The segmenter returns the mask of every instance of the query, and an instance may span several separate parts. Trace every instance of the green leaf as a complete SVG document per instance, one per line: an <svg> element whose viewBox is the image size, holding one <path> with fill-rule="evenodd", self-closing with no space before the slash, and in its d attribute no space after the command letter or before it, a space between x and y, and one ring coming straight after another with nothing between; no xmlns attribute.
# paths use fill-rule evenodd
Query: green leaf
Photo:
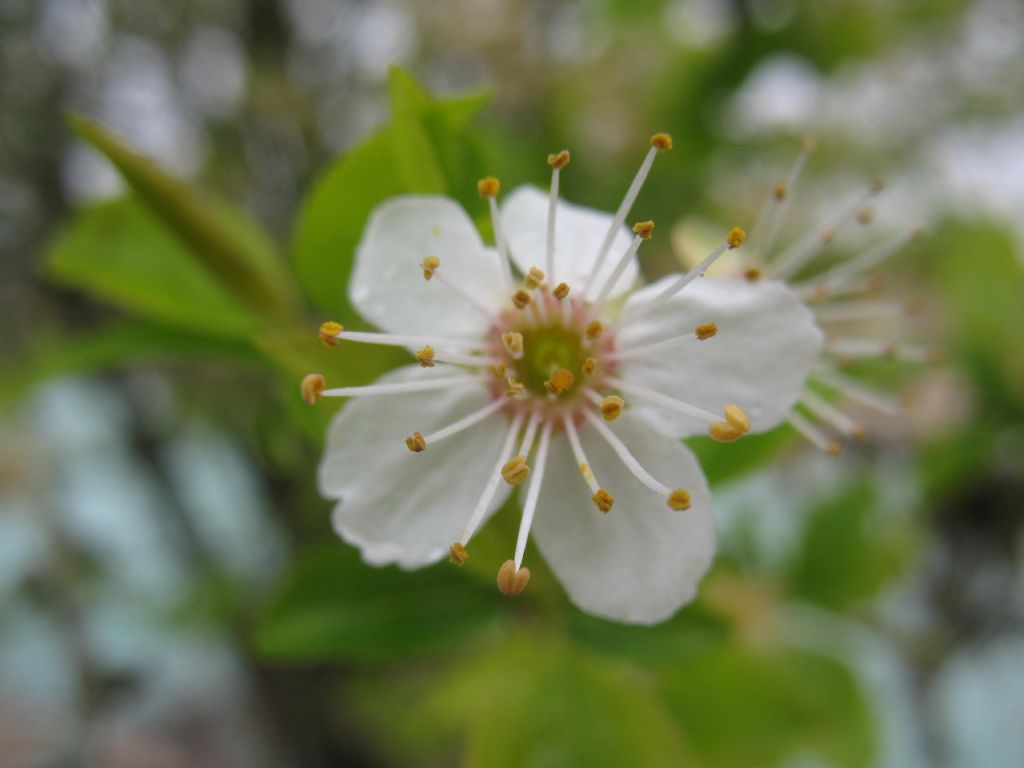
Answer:
<svg viewBox="0 0 1024 768"><path fill-rule="evenodd" d="M258 621L253 638L258 652L280 659L303 660L381 661L419 655L464 643L473 633L494 620L501 610L494 590L483 590L466 581L448 562L412 573L391 567L376 569L362 563L355 549L340 542L301 557L285 580L282 589Z"/></svg>
<svg viewBox="0 0 1024 768"><path fill-rule="evenodd" d="M97 123L72 115L68 123L78 135L107 157L139 197L188 248L188 252L225 286L254 309L291 318L295 313L295 297L291 279L270 239L260 227L242 212L168 174L147 158L131 149Z"/></svg>
<svg viewBox="0 0 1024 768"><path fill-rule="evenodd" d="M123 198L97 204L79 211L53 245L46 266L49 275L60 282L83 290L141 316L190 331L225 337L244 337L250 335L258 321L252 313L244 307L194 259L188 247L170 234L152 211L135 198Z"/></svg>
<svg viewBox="0 0 1024 768"><path fill-rule="evenodd" d="M791 441L791 436L787 430L777 428L767 433L748 435L733 443L721 443L705 437L687 439L686 444L694 451L708 479L710 485L715 486L746 474L774 459Z"/></svg>
<svg viewBox="0 0 1024 768"><path fill-rule="evenodd" d="M718 644L686 663L665 670L659 679L664 694L691 746L713 765L723 768L767 768L780 765L798 756L816 755L834 766L853 768L869 765L874 752L874 737L870 713L852 672L834 660L796 650L751 651Z"/></svg>
<svg viewBox="0 0 1024 768"><path fill-rule="evenodd" d="M392 118L390 129L391 150L403 187L427 194L446 194L447 184L440 167L436 149L423 125L423 115L433 104L433 97L415 81L409 73L397 67L392 67L389 74L389 90Z"/></svg>

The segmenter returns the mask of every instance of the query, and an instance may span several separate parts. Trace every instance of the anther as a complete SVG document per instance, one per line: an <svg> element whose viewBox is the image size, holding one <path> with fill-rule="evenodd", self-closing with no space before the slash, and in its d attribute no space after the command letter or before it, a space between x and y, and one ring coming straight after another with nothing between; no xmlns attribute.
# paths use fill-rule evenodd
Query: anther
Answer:
<svg viewBox="0 0 1024 768"><path fill-rule="evenodd" d="M423 271L424 279L428 281L432 278L435 272L440 265L440 259L436 256L427 256L420 265Z"/></svg>
<svg viewBox="0 0 1024 768"><path fill-rule="evenodd" d="M563 150L554 154L549 154L547 158L547 164L555 169L560 170L569 164L570 160L570 154L568 150Z"/></svg>
<svg viewBox="0 0 1024 768"><path fill-rule="evenodd" d="M301 383L300 388L301 397L307 404L312 405L317 403L325 387L325 379L323 375L316 373L310 373L304 377Z"/></svg>
<svg viewBox="0 0 1024 768"><path fill-rule="evenodd" d="M507 560L500 568L497 575L497 584L500 591L507 596L514 596L520 594L526 587L530 578L530 571L526 566L516 571L516 566L514 560Z"/></svg>
<svg viewBox="0 0 1024 768"><path fill-rule="evenodd" d="M490 366L490 372L495 379L500 380L505 377L506 369L506 363L500 361Z"/></svg>
<svg viewBox="0 0 1024 768"><path fill-rule="evenodd" d="M601 487L591 498L592 501L599 510L604 513L608 513L611 509L614 503L614 499L611 493Z"/></svg>
<svg viewBox="0 0 1024 768"><path fill-rule="evenodd" d="M607 421L613 421L620 416L625 406L625 401L620 397L613 395L605 397L601 402L600 409L603 418Z"/></svg>
<svg viewBox="0 0 1024 768"><path fill-rule="evenodd" d="M553 289L552 294L556 299L560 301L564 299L568 296L570 289L567 283L561 282Z"/></svg>
<svg viewBox="0 0 1024 768"><path fill-rule="evenodd" d="M715 323L706 323L697 326L694 332L697 339L702 341L711 338L717 334L717 327Z"/></svg>
<svg viewBox="0 0 1024 768"><path fill-rule="evenodd" d="M487 177L478 181L478 191L481 197L496 197L500 190L500 183L498 179L494 177Z"/></svg>
<svg viewBox="0 0 1024 768"><path fill-rule="evenodd" d="M664 152L672 149L673 146L671 136L666 133L660 132L653 135L650 140L650 145L660 152Z"/></svg>
<svg viewBox="0 0 1024 768"><path fill-rule="evenodd" d="M750 282L755 282L761 279L763 275L762 270L756 267L749 267L744 270L744 278Z"/></svg>
<svg viewBox="0 0 1024 768"><path fill-rule="evenodd" d="M708 433L711 438L719 442L732 442L737 440L746 433L727 421L715 421L710 424Z"/></svg>
<svg viewBox="0 0 1024 768"><path fill-rule="evenodd" d="M530 295L527 291L520 289L512 296L513 303L517 309L523 309L531 303L532 299Z"/></svg>
<svg viewBox="0 0 1024 768"><path fill-rule="evenodd" d="M525 390L525 385L521 382L509 376L506 380L507 387L505 393L507 397L515 398L523 395Z"/></svg>
<svg viewBox="0 0 1024 768"><path fill-rule="evenodd" d="M521 359L523 355L523 337L521 333L517 332L507 332L501 335L502 343L506 350L513 359Z"/></svg>
<svg viewBox="0 0 1024 768"><path fill-rule="evenodd" d="M724 415L727 422L736 429L744 433L749 432L750 428L749 418L742 408L735 404L728 404L724 409Z"/></svg>
<svg viewBox="0 0 1024 768"><path fill-rule="evenodd" d="M435 367L434 357L435 359L435 350L429 345L424 347L415 353L416 358L422 367L427 368Z"/></svg>
<svg viewBox="0 0 1024 768"><path fill-rule="evenodd" d="M573 373L567 369L563 368L559 368L552 372L550 379L544 382L545 387L553 394L559 395L571 388L575 382L575 377Z"/></svg>
<svg viewBox="0 0 1024 768"><path fill-rule="evenodd" d="M646 221L638 222L632 226L633 232L643 239L648 240L652 238L654 226L655 226L653 221L648 220Z"/></svg>
<svg viewBox="0 0 1024 768"><path fill-rule="evenodd" d="M784 200L787 195L787 188L785 184L777 184L773 190L773 196L775 200L780 201Z"/></svg>
<svg viewBox="0 0 1024 768"><path fill-rule="evenodd" d="M586 357L581 366L581 371L585 377L593 375L597 368L598 362L595 357Z"/></svg>
<svg viewBox="0 0 1024 768"><path fill-rule="evenodd" d="M344 328L340 323L329 321L321 324L319 331L319 338L324 345L332 347L337 347L340 343L339 335L343 332Z"/></svg>
<svg viewBox="0 0 1024 768"><path fill-rule="evenodd" d="M592 320L585 328L585 337L591 341L599 339L603 333L604 327L598 320Z"/></svg>
<svg viewBox="0 0 1024 768"><path fill-rule="evenodd" d="M828 245L834 240L835 236L835 230L830 228L824 228L819 234L820 239L823 244Z"/></svg>
<svg viewBox="0 0 1024 768"><path fill-rule="evenodd" d="M522 483L529 477L530 471L526 457L522 455L517 455L504 464L501 470L502 476L509 485L518 485Z"/></svg>
<svg viewBox="0 0 1024 768"><path fill-rule="evenodd" d="M543 282L545 278L545 273L537 267L531 267L528 271L524 278L524 282L527 288L532 289L538 288Z"/></svg>
<svg viewBox="0 0 1024 768"><path fill-rule="evenodd" d="M422 434L417 431L405 439L405 443L409 450L416 453L426 450L426 442Z"/></svg>
<svg viewBox="0 0 1024 768"><path fill-rule="evenodd" d="M735 227L727 234L726 241L729 249L734 249L739 247L744 242L746 235L744 230L739 227Z"/></svg>
<svg viewBox="0 0 1024 768"><path fill-rule="evenodd" d="M866 225L872 222L874 218L874 211L870 208L864 208L857 212L857 219L860 224Z"/></svg>
<svg viewBox="0 0 1024 768"><path fill-rule="evenodd" d="M464 545L460 543L454 543L450 549L450 562L456 565L460 566L464 564L468 558L468 553Z"/></svg>
<svg viewBox="0 0 1024 768"><path fill-rule="evenodd" d="M684 489L675 489L668 495L667 503L670 508L677 511L683 511L689 509L692 504L692 499L690 493Z"/></svg>
<svg viewBox="0 0 1024 768"><path fill-rule="evenodd" d="M830 456L836 457L841 455L843 448L842 444L836 440L829 442L825 448L825 452Z"/></svg>

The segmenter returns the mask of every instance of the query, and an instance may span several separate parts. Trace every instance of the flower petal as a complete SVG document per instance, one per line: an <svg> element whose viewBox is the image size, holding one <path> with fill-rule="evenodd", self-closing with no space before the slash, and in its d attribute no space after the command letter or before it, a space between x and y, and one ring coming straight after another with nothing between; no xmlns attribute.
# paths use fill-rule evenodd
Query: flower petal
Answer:
<svg viewBox="0 0 1024 768"><path fill-rule="evenodd" d="M693 598L699 582L714 558L716 535L709 490L697 461L688 448L658 430L638 413L622 415L611 427L645 468L672 488L683 487L692 495L692 507L686 511L675 511L666 506L668 501L639 482L593 429L583 426L579 437L599 483L614 495L614 507L605 515L594 506L564 434L554 441L534 525L535 542L546 560L564 585L571 600L584 611L613 620L642 624L656 623L668 617Z"/></svg>
<svg viewBox="0 0 1024 768"><path fill-rule="evenodd" d="M820 355L824 338L809 310L787 286L780 282L700 278L643 319L626 326L618 338L618 346L625 349L692 332L700 324L712 322L717 325L717 335L705 341L681 343L678 349L623 361L619 370L622 378L718 414L728 403L737 403L750 417L752 431L765 431L782 422L803 391L810 367ZM631 406L656 409L659 422L674 435L683 436L706 433L706 425L679 413L626 398ZM677 277L672 275L630 296L624 313L655 296Z"/></svg>
<svg viewBox="0 0 1024 768"><path fill-rule="evenodd" d="M443 273L487 306L498 308L506 300L497 254L484 246L471 220L458 204L444 197L426 196L405 196L391 199L375 208L356 252L355 266L349 288L350 300L363 316L385 331L396 333L425 333L464 338L482 337L489 323L437 280L425 281L419 264L428 256L439 256Z"/></svg>
<svg viewBox="0 0 1024 768"><path fill-rule="evenodd" d="M406 568L418 567L439 559L459 537L498 457L506 429L506 419L498 413L473 426L414 455L405 445L404 438L417 430L426 435L486 405L489 398L484 385L467 375L466 382L437 392L371 396L355 399L344 407L331 423L324 455L319 468L319 484L322 495L340 500L333 513L334 528L342 538L361 549L365 561L377 565L395 563ZM451 370L425 369L410 365L382 376L379 382L412 380L451 375ZM503 482L488 511L493 512L508 495L508 488Z"/></svg>
<svg viewBox="0 0 1024 768"><path fill-rule="evenodd" d="M582 291L592 272L601 246L612 222L612 215L560 201L556 212L555 250L555 270L551 285L565 281L574 291ZM524 273L532 267L545 268L549 195L532 186L521 186L514 190L502 204L502 219L514 263ZM593 282L589 295L594 297L611 274L619 257L628 249L633 239L626 227L622 227L613 242L599 275ZM613 297L623 294L637 281L637 259L632 259L609 295Z"/></svg>

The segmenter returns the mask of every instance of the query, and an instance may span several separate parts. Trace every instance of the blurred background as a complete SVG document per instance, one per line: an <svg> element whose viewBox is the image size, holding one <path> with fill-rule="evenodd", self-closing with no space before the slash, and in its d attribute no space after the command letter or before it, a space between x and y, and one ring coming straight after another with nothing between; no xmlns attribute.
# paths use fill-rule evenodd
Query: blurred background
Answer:
<svg viewBox="0 0 1024 768"><path fill-rule="evenodd" d="M0 767L54 766L776 766L1019 766L1024 749L1024 69L1024 6L1017 0L605 0L601 2L272 0L0 0ZM307 409L296 393L302 373L322 369L331 379L363 384L402 360L400 355L331 356L315 339L319 321L359 322L344 295L352 251L372 205L398 192L447 192L480 218L477 177L546 184L546 153L569 147L574 160L561 179L565 197L596 208L614 209L655 130L671 132L676 149L659 159L635 209L672 235L653 240L643 266L654 277L687 262L728 225L749 225L810 134L817 140L782 240L810 231L878 178L887 183L864 243L922 226L930 235L879 269L887 294L917 299L921 310L885 332L942 349L941 363L865 362L854 373L905 402L896 420L857 411L870 436L838 458L825 456L784 428L723 454L695 440L714 486L722 547L697 601L659 628L622 627L578 613L539 562L528 592L511 604L495 592L492 576L516 524L509 510L491 523L462 571L443 564L419 573L369 569L333 535L314 477L329 408ZM197 202L228 237L187 229ZM418 152L396 160L395 141Z"/></svg>

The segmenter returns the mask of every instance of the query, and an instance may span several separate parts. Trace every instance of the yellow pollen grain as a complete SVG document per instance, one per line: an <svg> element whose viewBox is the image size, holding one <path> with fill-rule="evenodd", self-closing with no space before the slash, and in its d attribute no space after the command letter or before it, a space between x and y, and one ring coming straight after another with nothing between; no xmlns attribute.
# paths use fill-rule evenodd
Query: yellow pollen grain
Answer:
<svg viewBox="0 0 1024 768"><path fill-rule="evenodd" d="M522 357L523 353L523 337L521 333L512 331L502 334L501 339L506 350L513 358L518 359Z"/></svg>
<svg viewBox="0 0 1024 768"><path fill-rule="evenodd" d="M523 395L525 390L525 385L521 382L509 376L506 380L507 387L505 392L506 396L515 398Z"/></svg>
<svg viewBox="0 0 1024 768"><path fill-rule="evenodd" d="M597 491L591 498L592 501L599 510L604 513L608 513L611 509L614 503L614 498L610 492L602 488Z"/></svg>
<svg viewBox="0 0 1024 768"><path fill-rule="evenodd" d="M785 199L787 195L787 187L783 184L779 184L774 187L773 192L773 196L776 201L781 201Z"/></svg>
<svg viewBox="0 0 1024 768"><path fill-rule="evenodd" d="M312 405L317 403L325 387L325 379L323 375L316 373L310 373L304 377L301 383L300 388L301 397L307 404Z"/></svg>
<svg viewBox="0 0 1024 768"><path fill-rule="evenodd" d="M562 393L571 388L575 382L575 377L573 373L567 369L563 368L559 368L552 373L550 379L544 384L551 393L557 395Z"/></svg>
<svg viewBox="0 0 1024 768"><path fill-rule="evenodd" d="M460 566L464 564L468 558L468 553L465 547L460 543L454 543L450 549L450 562L456 565Z"/></svg>
<svg viewBox="0 0 1024 768"><path fill-rule="evenodd" d="M604 398L601 403L600 410L603 418L607 421L613 421L620 416L625 406L625 401L620 397L613 395Z"/></svg>
<svg viewBox="0 0 1024 768"><path fill-rule="evenodd" d="M668 495L667 503L670 508L677 511L683 511L689 509L692 504L692 499L690 493L684 489L675 489Z"/></svg>
<svg viewBox="0 0 1024 768"><path fill-rule="evenodd" d="M651 145L660 152L664 152L672 149L673 143L670 135L666 133L660 132L653 135L650 140Z"/></svg>
<svg viewBox="0 0 1024 768"><path fill-rule="evenodd" d="M490 366L490 372L495 379L500 380L505 377L506 369L506 363L500 361Z"/></svg>
<svg viewBox="0 0 1024 768"><path fill-rule="evenodd" d="M719 442L733 442L743 436L744 432L727 421L717 421L710 424L708 433L711 438Z"/></svg>
<svg viewBox="0 0 1024 768"><path fill-rule="evenodd" d="M585 337L591 341L599 339L603 333L605 327L598 321L593 319L585 328Z"/></svg>
<svg viewBox="0 0 1024 768"><path fill-rule="evenodd" d="M749 418L742 408L735 404L728 404L724 409L724 415L727 422L733 427L743 433L749 432L750 428Z"/></svg>
<svg viewBox="0 0 1024 768"><path fill-rule="evenodd" d="M874 210L869 208L864 208L857 212L857 219L860 224L866 225L872 222L874 218Z"/></svg>
<svg viewBox="0 0 1024 768"><path fill-rule="evenodd" d="M502 476L507 483L511 485L519 485L527 479L530 473L530 469L527 463L526 457L522 455L517 455L504 464L501 470Z"/></svg>
<svg viewBox="0 0 1024 768"><path fill-rule="evenodd" d="M514 596L523 592L529 582L530 576L529 568L523 567L517 571L514 560L507 560L500 568L497 575L497 586L502 593L507 596Z"/></svg>
<svg viewBox="0 0 1024 768"><path fill-rule="evenodd" d="M529 293L524 290L518 290L512 297L513 303L517 309L523 309L531 303L532 299Z"/></svg>
<svg viewBox="0 0 1024 768"><path fill-rule="evenodd" d="M440 267L440 259L436 256L427 256L420 265L423 271L424 279L428 281L432 278L434 273Z"/></svg>
<svg viewBox="0 0 1024 768"><path fill-rule="evenodd" d="M500 181L494 177L487 177L478 181L478 191L481 197L496 197L500 190Z"/></svg>
<svg viewBox="0 0 1024 768"><path fill-rule="evenodd" d="M644 240L650 240L653 234L654 222L652 221L648 220L635 223L632 228L633 232Z"/></svg>
<svg viewBox="0 0 1024 768"><path fill-rule="evenodd" d="M524 278L524 283L530 290L538 288L543 282L545 277L545 273L537 267L531 267L528 271Z"/></svg>
<svg viewBox="0 0 1024 768"><path fill-rule="evenodd" d="M567 283L563 282L557 285L553 290L552 293L555 298L560 301L566 298L570 292L570 288Z"/></svg>
<svg viewBox="0 0 1024 768"><path fill-rule="evenodd" d="M592 357L586 357L581 366L581 371L584 376L590 376L594 374L597 368L598 362L596 358Z"/></svg>
<svg viewBox="0 0 1024 768"><path fill-rule="evenodd" d="M750 267L744 270L744 278L750 282L755 282L761 279L763 275L762 270L756 267Z"/></svg>
<svg viewBox="0 0 1024 768"><path fill-rule="evenodd" d="M427 368L435 367L434 357L435 359L435 352L433 348L428 345L424 347L415 353L416 358L422 367Z"/></svg>
<svg viewBox="0 0 1024 768"><path fill-rule="evenodd" d="M560 170L569 164L570 160L570 154L568 150L562 150L560 152L548 155L547 160L548 165L555 169Z"/></svg>
<svg viewBox="0 0 1024 768"><path fill-rule="evenodd" d="M842 444L838 441L834 440L829 442L825 449L827 455L836 457L842 454L843 448Z"/></svg>
<svg viewBox="0 0 1024 768"><path fill-rule="evenodd" d="M697 326L694 332L697 339L703 341L711 338L717 334L717 327L715 323L705 323Z"/></svg>
<svg viewBox="0 0 1024 768"><path fill-rule="evenodd" d="M339 346L340 342L339 335L343 332L344 328L341 324L333 321L329 321L321 324L318 331L321 342L326 346L335 347Z"/></svg>
<svg viewBox="0 0 1024 768"><path fill-rule="evenodd" d="M427 445L421 433L417 431L405 439L405 443L409 450L416 453L426 450Z"/></svg>
<svg viewBox="0 0 1024 768"><path fill-rule="evenodd" d="M726 235L726 242L729 248L732 249L738 248L744 242L746 235L745 231L739 227L735 227Z"/></svg>
<svg viewBox="0 0 1024 768"><path fill-rule="evenodd" d="M820 239L822 243L826 244L830 244L833 240L835 236L835 231L831 229L827 228L822 230L819 234Z"/></svg>

